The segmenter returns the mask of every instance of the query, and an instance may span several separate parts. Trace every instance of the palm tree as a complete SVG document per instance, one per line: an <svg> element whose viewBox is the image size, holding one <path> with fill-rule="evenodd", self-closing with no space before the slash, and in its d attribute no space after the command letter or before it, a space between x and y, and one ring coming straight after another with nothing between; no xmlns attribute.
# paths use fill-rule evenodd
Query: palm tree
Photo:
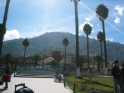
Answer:
<svg viewBox="0 0 124 93"><path fill-rule="evenodd" d="M27 38L26 37L22 43L24 47L24 55L23 66L24 68L25 60L26 48L27 47L29 46L29 42Z"/></svg>
<svg viewBox="0 0 124 93"><path fill-rule="evenodd" d="M99 40L100 44L101 56L101 69L103 69L102 56L102 43L104 39L103 33L100 31L97 35L97 39Z"/></svg>
<svg viewBox="0 0 124 93"><path fill-rule="evenodd" d="M6 3L5 10L4 14L3 23L0 24L0 57L1 59L2 49L3 39L4 35L6 32L6 24L8 12L10 0L7 0Z"/></svg>
<svg viewBox="0 0 124 93"><path fill-rule="evenodd" d="M12 58L11 54L7 53L6 53L4 57L6 63L5 64L11 63L10 62Z"/></svg>
<svg viewBox="0 0 124 93"><path fill-rule="evenodd" d="M86 23L83 28L83 30L85 33L87 37L87 58L88 68L89 70L89 40L88 36L89 36L92 30L92 27L87 23Z"/></svg>
<svg viewBox="0 0 124 93"><path fill-rule="evenodd" d="M78 36L79 32L78 29L79 31L78 26L78 9L77 4L78 6L78 1L81 1L79 0L73 0L74 1L75 11L75 18L76 32L76 77L81 77L80 73L80 69L79 56L79 34ZM71 1L72 1L72 0L71 0Z"/></svg>
<svg viewBox="0 0 124 93"><path fill-rule="evenodd" d="M66 61L66 46L68 46L69 42L67 38L64 38L63 40L63 44L65 47L65 58L64 69L65 71Z"/></svg>
<svg viewBox="0 0 124 93"><path fill-rule="evenodd" d="M42 60L41 56L38 54L34 54L32 57L35 62L34 66L35 68L38 64L38 61Z"/></svg>
<svg viewBox="0 0 124 93"><path fill-rule="evenodd" d="M97 65L98 71L100 74L100 66L101 56L97 55L93 57L93 59L96 63L97 61Z"/></svg>
<svg viewBox="0 0 124 93"><path fill-rule="evenodd" d="M108 13L109 11L107 7L105 6L103 5L105 4L99 4L96 9L96 13L98 17L102 23L103 34L104 38L104 48L105 62L105 68L107 68L107 56L106 43L106 38L105 31L104 20L108 17Z"/></svg>

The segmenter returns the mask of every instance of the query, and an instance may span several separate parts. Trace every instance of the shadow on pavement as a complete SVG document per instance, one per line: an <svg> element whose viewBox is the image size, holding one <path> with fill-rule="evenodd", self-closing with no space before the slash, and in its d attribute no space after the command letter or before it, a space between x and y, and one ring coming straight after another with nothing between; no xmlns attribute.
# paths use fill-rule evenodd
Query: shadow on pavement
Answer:
<svg viewBox="0 0 124 93"><path fill-rule="evenodd" d="M7 89L2 88L4 89L0 89L0 93L1 93Z"/></svg>

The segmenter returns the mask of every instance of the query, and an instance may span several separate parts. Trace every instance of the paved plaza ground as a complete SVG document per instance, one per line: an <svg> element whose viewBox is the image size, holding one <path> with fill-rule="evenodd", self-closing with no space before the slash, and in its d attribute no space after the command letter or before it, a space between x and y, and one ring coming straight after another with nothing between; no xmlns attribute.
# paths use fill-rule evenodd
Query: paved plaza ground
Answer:
<svg viewBox="0 0 124 93"><path fill-rule="evenodd" d="M33 70L31 71L25 70L16 75L16 77L21 77L34 78L54 78L55 74L55 72L53 71L39 71Z"/></svg>
<svg viewBox="0 0 124 93"><path fill-rule="evenodd" d="M31 78L23 77L13 77L12 75L11 82L8 83L9 88L6 90L4 89L5 83L4 84L0 86L0 93L14 93L15 89L15 84L25 83L26 86L30 88L35 92L33 93L68 93L72 92L67 88L66 89L62 83L54 82L54 78L42 78L44 77L40 78L33 78L29 77ZM22 87L18 87L17 90L21 88Z"/></svg>

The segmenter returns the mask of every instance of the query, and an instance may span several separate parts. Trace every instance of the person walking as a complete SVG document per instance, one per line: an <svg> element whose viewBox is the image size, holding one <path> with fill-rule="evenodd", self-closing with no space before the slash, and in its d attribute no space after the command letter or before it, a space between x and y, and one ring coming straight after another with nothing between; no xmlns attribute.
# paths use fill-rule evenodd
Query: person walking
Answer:
<svg viewBox="0 0 124 93"><path fill-rule="evenodd" d="M10 75L11 69L10 70L10 65L8 63L5 68L5 75ZM5 81L5 87L3 88L7 89L8 87L8 81Z"/></svg>
<svg viewBox="0 0 124 93"><path fill-rule="evenodd" d="M115 64L113 68L112 69L112 75L114 79L114 93L118 93L118 89L117 85L119 85L121 90L121 93L124 93L123 84L121 80L121 72L119 68L119 61L117 60L115 60L114 63Z"/></svg>

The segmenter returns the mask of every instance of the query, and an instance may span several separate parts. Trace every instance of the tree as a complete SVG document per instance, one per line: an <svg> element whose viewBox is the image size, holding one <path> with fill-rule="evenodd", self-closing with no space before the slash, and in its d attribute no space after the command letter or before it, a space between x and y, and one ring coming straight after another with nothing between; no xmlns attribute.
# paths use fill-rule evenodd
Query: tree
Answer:
<svg viewBox="0 0 124 93"><path fill-rule="evenodd" d="M96 13L98 17L102 23L103 34L104 38L104 48L105 62L105 66L107 69L107 55L106 42L106 38L105 31L104 20L108 17L108 13L109 11L107 7L105 6L103 5L105 4L99 4L96 9Z"/></svg>
<svg viewBox="0 0 124 93"><path fill-rule="evenodd" d="M97 35L97 39L99 40L100 44L101 56L101 69L103 69L103 65L102 61L103 63L102 58L102 43L104 39L103 33L100 31Z"/></svg>
<svg viewBox="0 0 124 93"><path fill-rule="evenodd" d="M97 55L93 57L93 59L97 64L98 71L100 74L100 66L101 56Z"/></svg>
<svg viewBox="0 0 124 93"><path fill-rule="evenodd" d="M52 55L51 55L54 59L55 61L60 62L62 59L62 57L59 51L53 51Z"/></svg>
<svg viewBox="0 0 124 93"><path fill-rule="evenodd" d="M3 39L4 35L6 32L6 24L8 12L10 0L7 0L5 8L4 16L3 21L4 22L0 24L0 59L1 57L2 51Z"/></svg>
<svg viewBox="0 0 124 93"><path fill-rule="evenodd" d="M92 27L88 24L86 23L83 28L83 30L85 33L87 37L87 58L88 68L89 70L89 40L88 36L89 36L92 30Z"/></svg>
<svg viewBox="0 0 124 93"><path fill-rule="evenodd" d="M76 33L76 77L81 77L80 73L80 69L79 56L79 32L78 29L79 31L78 24L78 9L77 4L78 6L78 1L81 1L79 0L73 0L74 1L75 11L75 19ZM71 1L72 1L72 0L71 0Z"/></svg>
<svg viewBox="0 0 124 93"><path fill-rule="evenodd" d="M67 38L64 38L63 40L63 44L65 47L65 58L64 69L65 71L66 61L66 46L68 46L69 42Z"/></svg>
<svg viewBox="0 0 124 93"><path fill-rule="evenodd" d="M10 62L12 58L11 54L7 53L6 53L4 57L4 59L6 63L5 64L11 63Z"/></svg>
<svg viewBox="0 0 124 93"><path fill-rule="evenodd" d="M26 37L22 43L24 47L24 55L23 66L24 68L25 60L26 48L27 47L29 46L29 42L27 38Z"/></svg>
<svg viewBox="0 0 124 93"><path fill-rule="evenodd" d="M38 64L38 61L42 60L42 57L38 54L34 54L32 57L35 62L34 65L35 68Z"/></svg>
<svg viewBox="0 0 124 93"><path fill-rule="evenodd" d="M84 68L84 62L85 64L86 60L85 56L80 55L79 59L80 63L80 72L82 69L83 66Z"/></svg>
<svg viewBox="0 0 124 93"><path fill-rule="evenodd" d="M53 60L52 62L48 63L50 65L54 68L57 64L58 63Z"/></svg>

